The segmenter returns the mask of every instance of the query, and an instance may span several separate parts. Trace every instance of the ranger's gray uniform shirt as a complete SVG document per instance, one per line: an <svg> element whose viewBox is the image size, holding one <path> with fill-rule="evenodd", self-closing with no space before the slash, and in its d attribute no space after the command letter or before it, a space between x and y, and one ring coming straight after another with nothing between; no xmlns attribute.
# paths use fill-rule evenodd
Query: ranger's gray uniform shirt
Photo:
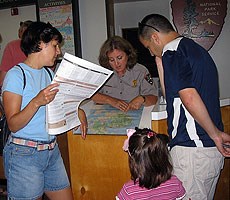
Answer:
<svg viewBox="0 0 230 200"><path fill-rule="evenodd" d="M122 77L119 77L116 71L114 71L114 73L101 89L99 91L100 93L108 95L112 97L120 99L129 102L136 97L140 95L153 95L157 96L157 90L154 84L152 85L145 80L146 75L150 73L149 72L148 69L144 66L140 64L137 63L132 69L127 69L125 73Z"/></svg>

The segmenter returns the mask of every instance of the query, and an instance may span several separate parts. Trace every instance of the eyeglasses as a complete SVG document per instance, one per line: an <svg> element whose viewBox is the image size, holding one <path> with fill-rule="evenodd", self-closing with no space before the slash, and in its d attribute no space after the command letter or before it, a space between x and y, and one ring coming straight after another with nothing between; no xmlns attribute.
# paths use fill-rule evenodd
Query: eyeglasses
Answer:
<svg viewBox="0 0 230 200"><path fill-rule="evenodd" d="M154 29L155 31L160 32L158 29L150 25L141 23L140 21L138 24L138 25L141 30L142 30L144 26L146 26Z"/></svg>

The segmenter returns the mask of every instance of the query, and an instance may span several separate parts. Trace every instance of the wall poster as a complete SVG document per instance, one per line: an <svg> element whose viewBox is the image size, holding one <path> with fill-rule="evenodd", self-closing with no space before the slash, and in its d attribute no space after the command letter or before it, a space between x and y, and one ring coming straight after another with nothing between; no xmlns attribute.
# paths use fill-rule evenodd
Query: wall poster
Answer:
<svg viewBox="0 0 230 200"><path fill-rule="evenodd" d="M216 40L220 34L222 30L227 12L227 0L172 0L171 3L173 22L178 32L182 35L190 38L194 40L202 46L208 51L214 44Z"/></svg>
<svg viewBox="0 0 230 200"><path fill-rule="evenodd" d="M73 5L71 0L60 0L62 1L54 0L39 0L38 3L39 15L40 21L47 22L51 24L59 30L63 36L64 42L63 41L63 46L61 48L63 56L65 52L67 52L73 55L75 55L79 56L79 52L76 51L75 46L76 45L80 46L80 41L79 39L77 44L75 34L79 33L80 33L79 28L79 26L75 28L79 30L75 33L74 26L73 13L73 9L72 7Z"/></svg>

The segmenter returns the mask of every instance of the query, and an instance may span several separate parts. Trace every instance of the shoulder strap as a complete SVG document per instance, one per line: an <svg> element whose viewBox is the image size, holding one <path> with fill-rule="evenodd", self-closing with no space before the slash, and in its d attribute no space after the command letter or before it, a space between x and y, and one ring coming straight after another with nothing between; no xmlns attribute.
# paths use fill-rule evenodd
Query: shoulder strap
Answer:
<svg viewBox="0 0 230 200"><path fill-rule="evenodd" d="M48 73L50 77L51 81L52 81L53 78L51 73L49 69L47 68L49 67L44 67Z"/></svg>
<svg viewBox="0 0 230 200"><path fill-rule="evenodd" d="M23 91L26 85L26 78L25 73L22 67L18 64L17 66L21 69L23 76L24 85L23 86Z"/></svg>
<svg viewBox="0 0 230 200"><path fill-rule="evenodd" d="M21 69L23 76L23 81L24 82L23 85L24 83L23 88L24 89L26 85L26 78L25 73L22 67L18 64L17 66ZM47 67L44 67L48 73L50 77L51 81L52 81L53 78L51 73Z"/></svg>

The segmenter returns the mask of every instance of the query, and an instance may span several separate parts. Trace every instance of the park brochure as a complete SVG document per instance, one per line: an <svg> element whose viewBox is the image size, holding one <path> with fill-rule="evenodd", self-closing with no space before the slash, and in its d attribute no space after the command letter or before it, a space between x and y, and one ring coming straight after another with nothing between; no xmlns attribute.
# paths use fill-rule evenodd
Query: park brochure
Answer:
<svg viewBox="0 0 230 200"><path fill-rule="evenodd" d="M52 83L56 82L59 83L58 87L59 91L56 95L54 100L47 105L46 108L47 109L46 116L48 133L51 135L55 135L63 133L68 131L80 125L80 121L78 117L78 108L82 101L89 98L98 91L101 87L112 74L114 72L103 67L70 54L66 52L54 76Z"/></svg>

